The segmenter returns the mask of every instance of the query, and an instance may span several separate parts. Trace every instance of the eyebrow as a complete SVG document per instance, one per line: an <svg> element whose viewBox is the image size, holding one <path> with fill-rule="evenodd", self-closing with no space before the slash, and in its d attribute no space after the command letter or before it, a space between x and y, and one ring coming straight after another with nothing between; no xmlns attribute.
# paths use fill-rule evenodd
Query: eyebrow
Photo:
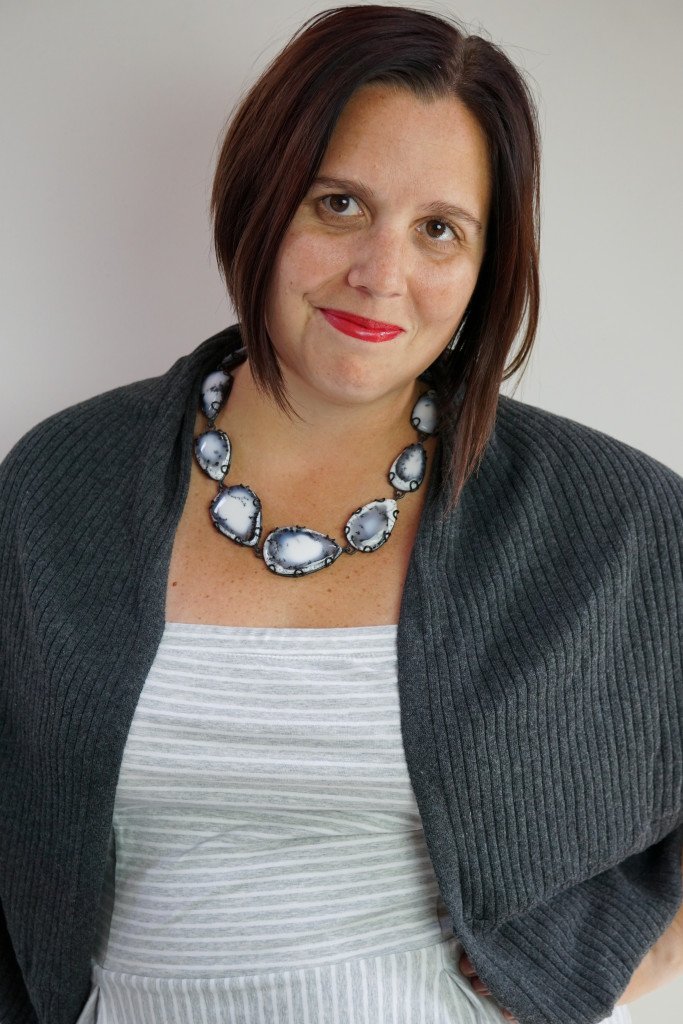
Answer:
<svg viewBox="0 0 683 1024"><path fill-rule="evenodd" d="M469 223L476 232L482 232L484 226L476 217L463 207L439 201L435 201L424 208L426 214L430 214L439 219L448 221L452 220ZM321 176L313 180L312 187L317 186L338 190L339 194L349 194L357 196L366 203L371 204L375 197L371 189L362 182Z"/></svg>

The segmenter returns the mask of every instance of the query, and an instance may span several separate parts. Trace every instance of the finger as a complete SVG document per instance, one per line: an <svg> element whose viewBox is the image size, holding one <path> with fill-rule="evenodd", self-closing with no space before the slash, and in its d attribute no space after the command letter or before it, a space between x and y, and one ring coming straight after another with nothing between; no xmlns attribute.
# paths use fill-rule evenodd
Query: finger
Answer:
<svg viewBox="0 0 683 1024"><path fill-rule="evenodd" d="M491 996L491 992L487 988L478 976L474 967L466 954L462 953L459 962L459 967L461 971L469 980L474 991L478 994L484 996ZM509 1011L502 1009L503 1015L507 1021L518 1021Z"/></svg>
<svg viewBox="0 0 683 1024"><path fill-rule="evenodd" d="M467 977L475 977L477 972L472 963L467 955L463 953L459 962L459 966L461 973Z"/></svg>
<svg viewBox="0 0 683 1024"><path fill-rule="evenodd" d="M459 966L462 974L469 979L473 989L478 994L488 996L491 994L486 986L477 975L476 970L465 953L460 957Z"/></svg>

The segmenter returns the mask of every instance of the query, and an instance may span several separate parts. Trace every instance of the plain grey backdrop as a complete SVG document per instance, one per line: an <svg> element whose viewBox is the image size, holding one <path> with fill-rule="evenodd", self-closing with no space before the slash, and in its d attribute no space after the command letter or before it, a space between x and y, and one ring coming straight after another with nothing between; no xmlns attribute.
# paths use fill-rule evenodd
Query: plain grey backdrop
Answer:
<svg viewBox="0 0 683 1024"><path fill-rule="evenodd" d="M35 422L62 407L119 384L158 372L233 319L212 256L208 210L210 185L221 129L239 95L305 18L329 5L289 0L4 0L0 4L0 111L1 295L0 456ZM423 3L413 5L458 16L470 30L485 32L528 72L539 103L543 141L542 319L534 357L516 396L596 427L642 449L683 474L683 429L681 320L683 219L682 203L683 5L679 0L652 0L648 6L628 0L493 0ZM631 1006L635 1023L681 1024L683 979Z"/></svg>

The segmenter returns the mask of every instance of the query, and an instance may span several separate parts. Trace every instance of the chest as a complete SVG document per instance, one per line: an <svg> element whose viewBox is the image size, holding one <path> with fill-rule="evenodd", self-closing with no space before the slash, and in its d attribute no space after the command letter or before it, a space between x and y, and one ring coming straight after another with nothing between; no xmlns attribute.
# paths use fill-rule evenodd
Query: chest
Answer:
<svg viewBox="0 0 683 1024"><path fill-rule="evenodd" d="M399 518L388 541L372 553L343 554L328 568L298 579L274 576L250 549L233 543L213 528L208 509L216 487L193 465L187 500L175 535L167 588L166 619L170 621L238 626L308 628L325 628L395 624L398 620L403 586L418 526L426 488L399 501ZM303 524L330 534L343 544L343 525L352 508L344 510L315 498L311 492L311 519ZM290 525L295 521L287 510L287 491L264 514L264 533L278 525ZM269 522L270 509L275 519Z"/></svg>

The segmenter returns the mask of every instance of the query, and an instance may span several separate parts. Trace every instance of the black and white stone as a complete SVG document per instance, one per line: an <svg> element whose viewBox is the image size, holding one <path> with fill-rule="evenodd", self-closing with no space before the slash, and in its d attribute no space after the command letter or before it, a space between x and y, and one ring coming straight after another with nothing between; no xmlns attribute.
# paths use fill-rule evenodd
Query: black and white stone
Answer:
<svg viewBox="0 0 683 1024"><path fill-rule="evenodd" d="M424 434L431 435L435 433L438 420L438 409L436 392L433 390L429 390L420 397L413 408L411 415L411 423L414 428Z"/></svg>
<svg viewBox="0 0 683 1024"><path fill-rule="evenodd" d="M358 551L367 552L373 552L388 540L398 515L398 505L395 499L379 499L360 507L349 519L344 530L348 543Z"/></svg>
<svg viewBox="0 0 683 1024"><path fill-rule="evenodd" d="M418 442L405 448L399 455L391 466L388 476L390 482L396 490L404 492L415 491L423 481L426 469L427 459L426 452L422 444Z"/></svg>
<svg viewBox="0 0 683 1024"><path fill-rule="evenodd" d="M201 407L204 414L209 420L213 420L219 412L229 395L233 379L229 373L220 369L209 374L203 381L201 391Z"/></svg>
<svg viewBox="0 0 683 1024"><path fill-rule="evenodd" d="M331 565L342 552L341 548L332 538L307 528L295 526L279 528L269 533L264 542L262 552L264 561L270 570L279 576L300 576L312 573Z"/></svg>
<svg viewBox="0 0 683 1024"><path fill-rule="evenodd" d="M220 365L220 368L227 372L228 372L235 366L240 364L245 361L247 353L245 347L242 347L235 351L223 359Z"/></svg>
<svg viewBox="0 0 683 1024"><path fill-rule="evenodd" d="M216 429L208 431L198 436L195 440L195 455L198 463L204 472L214 481L222 483L229 470L231 458L231 446L229 438L224 432Z"/></svg>
<svg viewBox="0 0 683 1024"><path fill-rule="evenodd" d="M215 526L222 534L239 544L247 546L256 546L260 538L262 525L262 512L260 499L246 485L236 485L219 491L210 506L210 515Z"/></svg>

